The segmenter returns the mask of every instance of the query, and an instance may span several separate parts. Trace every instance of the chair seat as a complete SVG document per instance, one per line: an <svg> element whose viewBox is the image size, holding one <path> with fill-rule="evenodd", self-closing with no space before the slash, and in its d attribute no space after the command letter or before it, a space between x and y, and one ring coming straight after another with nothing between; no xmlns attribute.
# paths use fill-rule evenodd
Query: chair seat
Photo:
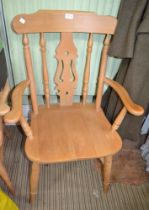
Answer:
<svg viewBox="0 0 149 210"><path fill-rule="evenodd" d="M57 105L52 105L49 109L44 106L39 106L39 111L38 115L31 114L31 128L33 132L33 139L27 138L25 145L25 151L28 158L32 161L43 163L52 163L68 161L75 160L96 158L114 154L119 151L122 145L121 139L117 132L111 129L111 125L106 118L102 110L96 112L94 104L90 104L84 105L80 104L76 104L69 107L64 107Z"/></svg>

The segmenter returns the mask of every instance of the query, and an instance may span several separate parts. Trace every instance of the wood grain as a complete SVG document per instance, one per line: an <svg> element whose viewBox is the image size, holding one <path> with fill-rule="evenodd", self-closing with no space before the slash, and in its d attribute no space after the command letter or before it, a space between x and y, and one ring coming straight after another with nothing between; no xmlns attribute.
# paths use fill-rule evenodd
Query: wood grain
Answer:
<svg viewBox="0 0 149 210"><path fill-rule="evenodd" d="M31 204L34 200L37 193L38 187L39 177L40 169L40 165L38 163L34 162L33 162L31 166L31 170L30 181L30 198L29 200Z"/></svg>
<svg viewBox="0 0 149 210"><path fill-rule="evenodd" d="M25 151L29 159L36 162L43 163L49 163L69 161L83 159L87 159L101 157L114 154L120 150L122 144L120 136L118 135L116 131L112 131L111 125L106 118L102 110L96 113L95 105L85 104L87 105L80 104L76 104L68 107L61 107L57 105L51 105L50 109L47 109L43 106L39 107L39 112L37 116L32 113L31 120L31 128L35 137L30 141L27 139L25 146Z"/></svg>
<svg viewBox="0 0 149 210"><path fill-rule="evenodd" d="M95 14L95 13L88 12L66 11L54 11L46 10L48 11L42 10L44 11L41 10L37 12L32 14L22 14L18 15L14 18L12 22L12 26L13 30L17 33L30 33L47 32L80 32L95 33L110 34L114 34L117 22L117 18L110 16L100 16ZM71 15L71 19L69 15L69 13Z"/></svg>
<svg viewBox="0 0 149 210"><path fill-rule="evenodd" d="M33 110L35 113L36 115L38 112L38 106L37 102L36 89L34 76L33 71L32 62L30 50L29 45L29 39L27 34L23 34L23 38L24 52L25 61L27 73L28 80L30 81L30 91L32 102Z"/></svg>
<svg viewBox="0 0 149 210"><path fill-rule="evenodd" d="M53 163L86 159L99 158L102 160L104 168L104 190L108 191L110 180L110 173L112 165L112 156L120 150L122 145L122 141L116 130L122 122L127 110L134 115L139 115L143 114L143 108L132 101L125 89L116 82L109 79L105 78L107 61L108 55L107 55L110 43L111 35L114 34L117 22L116 18L108 16L101 16L91 12L67 11L58 11L42 10L32 14L21 14L16 16L12 22L12 27L15 32L19 34L23 34L23 42L28 81L24 81L16 87L12 96L12 110L4 118L6 122L16 122L19 120L27 138L25 145L25 151L28 158L33 162L31 171L30 184L30 201L34 200L37 190L39 175L39 164ZM60 100L60 105L49 105L49 88L48 73L46 59L46 47L44 33L49 32L60 32L61 36L60 41L56 49L56 58L58 62L55 79L56 86ZM30 51L28 33L40 33L40 46L41 52L45 95L46 101L46 106L38 106L37 102L35 82L33 71ZM77 50L73 40L72 32L78 32L89 33L87 49L86 63L84 75L83 96L83 103L73 104L73 98L75 89L77 85L78 77L76 67ZM93 45L93 33L105 34L105 37L100 64L97 90L96 103L88 104L86 103L90 73L91 54ZM124 104L124 106L116 118L112 126L107 120L100 106L102 97L104 83L110 85L117 93ZM33 112L31 116L31 128L22 115L22 106L21 108L23 90L30 84L30 89L33 108Z"/></svg>
<svg viewBox="0 0 149 210"><path fill-rule="evenodd" d="M3 128L4 124L3 126L3 120L1 115L0 118L0 176L5 183L11 193L14 194L14 188L12 184L8 175L8 173L5 167L4 162L3 146L4 142L4 132Z"/></svg>
<svg viewBox="0 0 149 210"><path fill-rule="evenodd" d="M103 182L104 185L104 192L108 192L108 191L110 184L110 177L112 165L112 156L111 155L109 156L104 157L104 164L103 173L103 177L104 181L103 179L104 183Z"/></svg>
<svg viewBox="0 0 149 210"><path fill-rule="evenodd" d="M104 79L105 83L106 83L114 89L119 96L125 106L128 111L129 112L134 115L139 116L143 114L144 113L144 109L139 105L138 105L133 102L125 88L122 86L117 82L107 78Z"/></svg>
<svg viewBox="0 0 149 210"><path fill-rule="evenodd" d="M60 105L64 106L65 105L72 105L73 101L73 97L75 89L77 84L78 78L76 70L75 62L77 55L77 50L74 44L72 36L72 33L61 33L61 37L60 42L56 50L56 57L58 61L57 72L56 70L55 78L56 88L58 92L57 94L59 95L60 99Z"/></svg>
<svg viewBox="0 0 149 210"><path fill-rule="evenodd" d="M126 107L123 107L114 121L113 126L112 124L112 129L115 130L117 130L120 126L127 112L127 111Z"/></svg>
<svg viewBox="0 0 149 210"><path fill-rule="evenodd" d="M24 132L29 139L32 139L33 138L33 134L31 129L29 125L23 115L22 114L19 120L23 130L24 130Z"/></svg>
<svg viewBox="0 0 149 210"><path fill-rule="evenodd" d="M87 55L85 69L84 77L83 92L83 104L87 104L86 103L88 92L88 87L90 75L90 68L91 56L93 44L93 34L90 33L89 35L87 49Z"/></svg>
<svg viewBox="0 0 149 210"><path fill-rule="evenodd" d="M109 36L107 35L106 35L103 46L102 54L99 68L99 72L98 85L97 89L96 104L96 110L99 111L101 105L101 101L103 92L104 80L106 72L107 60L108 56L107 53L109 48L110 40Z"/></svg>
<svg viewBox="0 0 149 210"><path fill-rule="evenodd" d="M50 100L49 102L50 97L49 82L48 70L47 66L46 57L46 42L44 37L44 33L40 33L40 45L41 49L42 65L43 73L44 87L44 91L46 100L46 104L49 109Z"/></svg>
<svg viewBox="0 0 149 210"><path fill-rule="evenodd" d="M11 111L4 116L4 121L7 123L15 123L19 121L22 115L22 98L25 88L29 85L29 81L27 80L25 80L23 81L15 87L14 91L13 91L11 99L12 103L12 107Z"/></svg>

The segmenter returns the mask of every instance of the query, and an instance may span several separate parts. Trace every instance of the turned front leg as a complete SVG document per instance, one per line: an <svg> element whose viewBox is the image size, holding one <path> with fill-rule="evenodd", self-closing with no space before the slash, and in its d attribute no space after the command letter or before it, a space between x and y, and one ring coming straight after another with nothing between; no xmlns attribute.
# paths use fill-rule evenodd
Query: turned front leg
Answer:
<svg viewBox="0 0 149 210"><path fill-rule="evenodd" d="M40 169L40 165L38 163L34 162L33 161L31 168L30 183L30 202L31 204L34 200L37 193L38 187L39 177Z"/></svg>
<svg viewBox="0 0 149 210"><path fill-rule="evenodd" d="M14 190L14 189L9 177L5 167L3 163L3 161L2 163L0 159L0 176L3 180L7 186L10 192L13 194L15 193Z"/></svg>
<svg viewBox="0 0 149 210"><path fill-rule="evenodd" d="M0 115L0 176L3 180L9 189L12 194L14 194L14 189L9 177L3 162L4 157L3 156L3 137L4 139L3 132L4 132L2 118Z"/></svg>
<svg viewBox="0 0 149 210"><path fill-rule="evenodd" d="M104 157L104 161L103 172L103 180L104 192L107 192L109 188L110 182L111 169L112 165L112 156L106 156L108 157Z"/></svg>

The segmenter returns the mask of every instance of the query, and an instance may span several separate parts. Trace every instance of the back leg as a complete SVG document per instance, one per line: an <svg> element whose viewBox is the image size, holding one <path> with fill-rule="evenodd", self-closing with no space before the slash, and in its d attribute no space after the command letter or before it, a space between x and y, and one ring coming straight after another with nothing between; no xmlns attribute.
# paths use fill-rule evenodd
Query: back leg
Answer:
<svg viewBox="0 0 149 210"><path fill-rule="evenodd" d="M3 127L2 117L0 117L0 176L3 180L12 194L14 194L14 189L9 177L6 169L3 162L4 157L3 154L3 141L4 135L3 137L4 133L3 135L4 130Z"/></svg>
<svg viewBox="0 0 149 210"><path fill-rule="evenodd" d="M40 169L40 165L38 163L34 162L33 161L31 168L30 183L30 202L31 204L34 200L37 193L38 187L39 177Z"/></svg>
<svg viewBox="0 0 149 210"><path fill-rule="evenodd" d="M6 169L3 163L3 146L1 146L0 149L0 176L3 180L12 194L14 194L14 189L9 177Z"/></svg>
<svg viewBox="0 0 149 210"><path fill-rule="evenodd" d="M14 189L9 177L7 172L6 169L2 163L1 161L0 164L0 175L5 183L12 194L14 194Z"/></svg>
<svg viewBox="0 0 149 210"><path fill-rule="evenodd" d="M104 157L103 173L103 182L104 192L107 192L109 188L110 184L110 177L111 173L112 161L112 156L106 156L108 157Z"/></svg>

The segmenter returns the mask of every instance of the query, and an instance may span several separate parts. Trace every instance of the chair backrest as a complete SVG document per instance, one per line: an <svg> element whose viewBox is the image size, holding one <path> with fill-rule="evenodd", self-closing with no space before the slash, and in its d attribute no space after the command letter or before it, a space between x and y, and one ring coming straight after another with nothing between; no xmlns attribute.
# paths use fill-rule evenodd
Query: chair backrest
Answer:
<svg viewBox="0 0 149 210"><path fill-rule="evenodd" d="M12 23L12 27L15 32L19 34L23 34L24 53L27 72L27 76L30 82L30 90L33 108L34 113L38 113L38 107L36 95L36 91L35 82L30 51L28 34L33 33L40 33L40 40L39 42L41 51L42 65L44 85L44 91L46 102L47 107L49 107L49 98L50 94L48 74L46 58L46 42L44 34L49 32L60 32L61 36L59 44L56 50L56 58L58 62L57 69L55 77L55 81L58 94L60 98L60 105L71 105L73 101L73 97L75 89L77 85L78 76L75 63L77 56L77 50L73 42L72 33L78 32L85 33L89 34L87 49L86 63L84 72L83 93L83 102L85 105L88 92L88 87L90 72L90 67L91 55L93 44L93 34L105 34L105 36L99 70L100 72L98 80L97 89L96 105L97 111L100 106L103 89L103 82L105 75L106 66L107 60L107 53L110 42L111 35L114 34L117 22L116 18L109 16L101 16L91 12L59 11L42 10L32 14L22 14L18 15L13 19Z"/></svg>

